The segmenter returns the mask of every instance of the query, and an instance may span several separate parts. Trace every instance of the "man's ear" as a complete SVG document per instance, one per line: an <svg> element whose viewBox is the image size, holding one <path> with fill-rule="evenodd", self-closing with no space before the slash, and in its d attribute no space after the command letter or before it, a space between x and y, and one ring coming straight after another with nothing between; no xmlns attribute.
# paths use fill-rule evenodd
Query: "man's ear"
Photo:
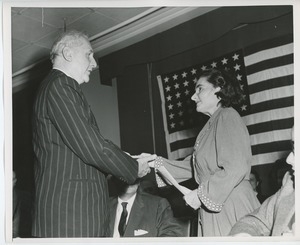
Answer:
<svg viewBox="0 0 300 245"><path fill-rule="evenodd" d="M62 56L63 56L65 60L70 61L68 62L72 61L72 50L68 47L64 47L62 51Z"/></svg>

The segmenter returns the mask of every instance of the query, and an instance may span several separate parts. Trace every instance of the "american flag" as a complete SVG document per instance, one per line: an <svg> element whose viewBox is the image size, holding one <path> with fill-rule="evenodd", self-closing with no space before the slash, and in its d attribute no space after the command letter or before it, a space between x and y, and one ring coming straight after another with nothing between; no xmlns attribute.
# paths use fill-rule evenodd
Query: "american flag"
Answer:
<svg viewBox="0 0 300 245"><path fill-rule="evenodd" d="M253 158L253 165L266 164L275 162L279 158L285 157L290 148L291 128L294 123L294 110L293 67L293 37L289 35L275 39L265 41L244 49L234 51L209 60L203 63L165 74L157 76L161 96L164 125L168 154L168 159L181 159L192 153L196 136L207 121L207 117L195 111L195 103L190 99L194 92L195 83L202 71L209 68L213 68L226 70L233 74L240 83L244 96L243 103L236 109L244 119L250 134Z"/></svg>

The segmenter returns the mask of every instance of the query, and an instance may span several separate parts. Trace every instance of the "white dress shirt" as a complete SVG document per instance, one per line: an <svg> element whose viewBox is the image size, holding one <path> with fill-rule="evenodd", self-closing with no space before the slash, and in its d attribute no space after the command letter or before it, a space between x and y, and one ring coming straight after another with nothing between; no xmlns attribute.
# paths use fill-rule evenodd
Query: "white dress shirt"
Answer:
<svg viewBox="0 0 300 245"><path fill-rule="evenodd" d="M130 215L131 209L136 196L136 194L134 194L131 198L126 201L125 201L118 197L118 202L116 212L116 214L114 226L114 230L113 237L120 237L119 230L118 232L118 227L121 216L123 209L122 205L121 204L122 202L126 202L128 203L126 208L128 212L128 214L126 220L126 225L128 220L128 219Z"/></svg>

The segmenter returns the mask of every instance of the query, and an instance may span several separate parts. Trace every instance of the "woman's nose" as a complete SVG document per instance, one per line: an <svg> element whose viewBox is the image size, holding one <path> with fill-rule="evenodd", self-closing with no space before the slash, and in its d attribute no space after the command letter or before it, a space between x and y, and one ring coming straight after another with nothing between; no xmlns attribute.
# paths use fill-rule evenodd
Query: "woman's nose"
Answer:
<svg viewBox="0 0 300 245"><path fill-rule="evenodd" d="M197 98L196 93L194 93L191 98L193 101L196 101Z"/></svg>

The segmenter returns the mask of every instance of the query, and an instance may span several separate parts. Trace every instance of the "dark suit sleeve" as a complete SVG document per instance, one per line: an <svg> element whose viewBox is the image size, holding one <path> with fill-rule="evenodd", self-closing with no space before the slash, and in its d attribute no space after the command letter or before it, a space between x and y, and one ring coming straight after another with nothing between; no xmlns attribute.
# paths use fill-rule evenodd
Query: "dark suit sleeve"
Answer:
<svg viewBox="0 0 300 245"><path fill-rule="evenodd" d="M94 117L82 92L76 88L76 83L74 86L74 81L67 77L60 77L53 84L49 91L48 102L48 115L58 131L62 139L69 148L85 163L93 166L104 172L117 176L130 183L134 182L137 176L138 169L138 165L137 161L133 159L125 153L118 147L111 142L103 138L97 126L94 122Z"/></svg>
<svg viewBox="0 0 300 245"><path fill-rule="evenodd" d="M182 228L179 223L178 223L174 217L171 207L169 203L166 199L162 198L159 202L157 213L157 219L158 237L176 237L183 236Z"/></svg>

